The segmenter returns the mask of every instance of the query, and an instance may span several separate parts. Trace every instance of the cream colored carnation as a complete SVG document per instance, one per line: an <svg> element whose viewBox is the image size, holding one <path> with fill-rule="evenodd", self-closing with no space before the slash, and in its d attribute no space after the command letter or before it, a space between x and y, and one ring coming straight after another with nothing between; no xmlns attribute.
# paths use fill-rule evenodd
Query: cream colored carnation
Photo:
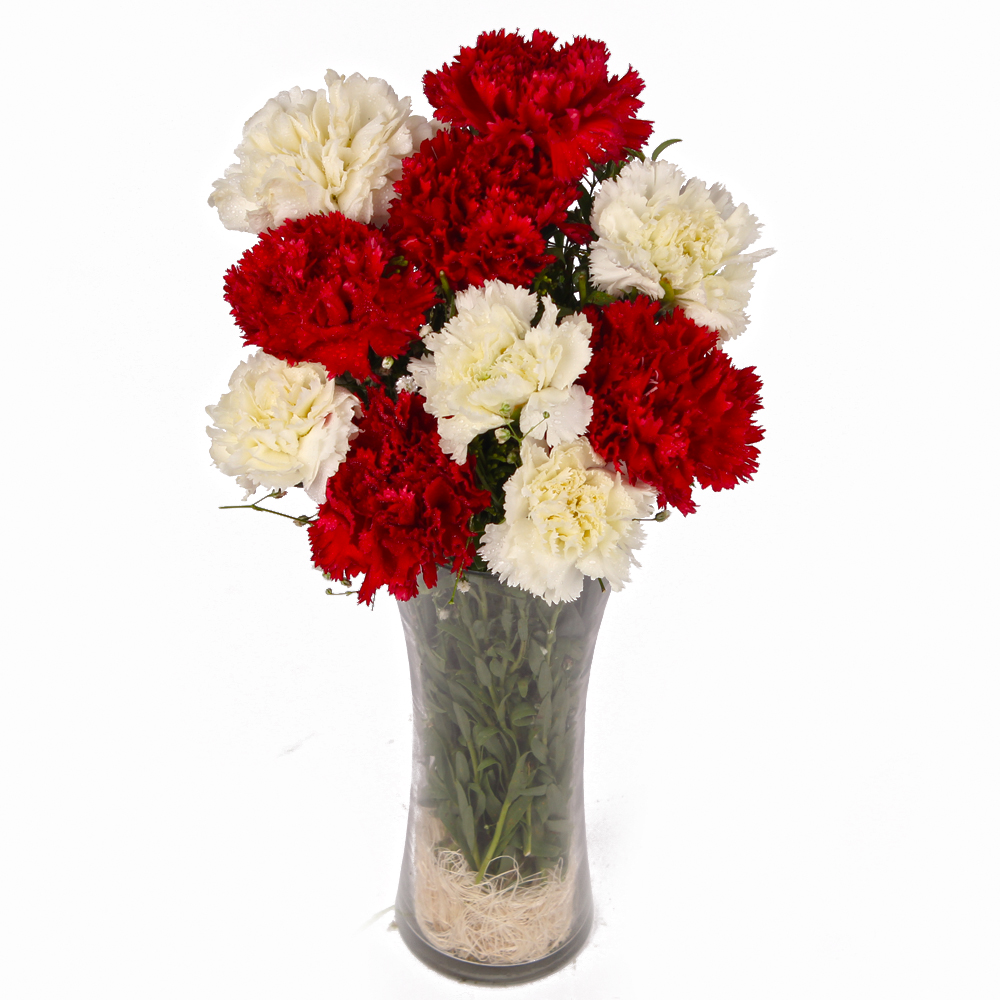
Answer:
<svg viewBox="0 0 1000 1000"><path fill-rule="evenodd" d="M535 326L531 325L540 305L537 297L526 289L495 280L456 295L457 314L436 333L426 326L422 332L429 356L411 361L409 369L427 400L426 411L437 417L442 450L460 464L466 461L468 444L478 435L519 419L521 431L530 437L546 440L551 446L583 435L590 421L593 402L580 385L574 384L589 363L591 326L584 316L575 313L557 321L558 308L547 296L542 299L543 313Z"/></svg>
<svg viewBox="0 0 1000 1000"><path fill-rule="evenodd" d="M347 455L351 441L359 431L352 420L362 412L358 398L328 379L322 364L310 363L291 365L260 351L238 366L230 379L229 388L217 405L205 408L216 426L207 428L212 441L210 453L215 464L226 474L237 477L237 483L251 494L260 486L285 489L302 484L313 501L324 501L326 483Z"/></svg>
<svg viewBox="0 0 1000 1000"><path fill-rule="evenodd" d="M399 99L385 81L356 74L346 78L330 70L326 75L327 92L294 88L272 99L244 125L242 142L235 151L240 161L227 169L224 178L216 181L208 203L217 209L226 228L257 233L309 214L339 211L353 220L380 226L387 220L388 204L394 196L393 182L401 177L402 160L413 153L435 129L424 117L409 114L410 98Z"/></svg>
<svg viewBox="0 0 1000 1000"><path fill-rule="evenodd" d="M522 588L550 603L574 600L581 592L584 578L603 579L614 590L620 590L629 577L629 567L636 563L633 553L645 541L640 520L655 511L656 492L645 485L630 486L616 471L601 460L584 437L550 449L526 440L521 447L522 465L505 484L504 522L487 526L479 552L489 567L504 582Z"/></svg>
<svg viewBox="0 0 1000 1000"><path fill-rule="evenodd" d="M591 223L599 238L591 247L590 274L595 287L619 297L634 289L658 300L669 292L687 315L700 324L719 332L720 341L737 336L747 326L746 308L754 274L753 263L775 252L769 249L747 254L742 252L758 238L760 226L745 204L735 207L727 190L717 183L709 190L697 177L687 181L678 167L669 163L632 160L616 179L603 182L594 200Z"/></svg>

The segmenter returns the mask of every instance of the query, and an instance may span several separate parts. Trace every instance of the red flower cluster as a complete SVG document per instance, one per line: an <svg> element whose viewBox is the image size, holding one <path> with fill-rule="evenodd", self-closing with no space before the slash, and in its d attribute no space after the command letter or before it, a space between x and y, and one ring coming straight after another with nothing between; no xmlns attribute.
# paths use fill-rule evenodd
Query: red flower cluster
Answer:
<svg viewBox="0 0 1000 1000"><path fill-rule="evenodd" d="M411 268L400 269L388 264L395 252L379 230L335 213L290 221L275 230L264 232L259 241L226 273L225 296L246 341L287 362L315 361L323 363L332 377L349 371L357 379L370 375L369 348L378 356L395 356L404 351L423 325L425 311L435 303L432 283Z"/></svg>
<svg viewBox="0 0 1000 1000"><path fill-rule="evenodd" d="M428 587L437 583L437 565L449 563L456 573L472 564L475 552L469 524L472 515L490 505L491 495L474 486L472 461L460 466L441 452L435 419L424 411L420 397L403 392L394 403L382 388L371 389L361 428L347 457L327 485L327 497L309 531L315 564L336 580L365 573L358 601L371 602L377 589L384 584L395 597L405 600L416 596L421 573Z"/></svg>
<svg viewBox="0 0 1000 1000"><path fill-rule="evenodd" d="M756 473L762 430L752 419L761 404L759 393L762 384L752 368L736 369L727 355L716 347L718 334L694 323L676 308L671 317L656 321L659 304L641 295L635 302L618 301L600 310L589 308L585 311L594 329L592 360L580 382L595 401L589 436L596 451L620 469L624 466L632 483L642 479L657 490L661 505L669 503L685 514L695 512L691 489L695 481L716 491L732 487Z"/></svg>
<svg viewBox="0 0 1000 1000"><path fill-rule="evenodd" d="M496 278L518 285L529 285L537 273L554 260L545 251L544 227L565 221L567 208L577 197L575 182L555 179L550 163L537 152L530 138L507 127L480 138L465 130L443 131L422 145L419 153L404 162L403 178L396 183L397 199L391 203L388 232L400 251L436 280L443 270L453 287L458 288Z"/></svg>
<svg viewBox="0 0 1000 1000"><path fill-rule="evenodd" d="M511 123L531 135L547 154L557 177L578 179L588 167L588 159L600 163L623 157L626 146L639 149L652 132L652 123L634 117L643 103L637 98L645 85L632 68L621 78L607 76L608 51L604 43L581 37L556 49L556 36L536 30L529 41L517 33L501 31L480 34L475 48L462 47L456 61L424 76L424 90L439 119L457 126L469 126L485 134Z"/></svg>

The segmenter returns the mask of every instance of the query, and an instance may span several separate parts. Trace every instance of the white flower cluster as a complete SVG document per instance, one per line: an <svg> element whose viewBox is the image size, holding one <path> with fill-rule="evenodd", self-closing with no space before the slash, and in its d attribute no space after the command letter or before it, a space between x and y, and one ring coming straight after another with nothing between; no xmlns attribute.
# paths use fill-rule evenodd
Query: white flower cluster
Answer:
<svg viewBox="0 0 1000 1000"><path fill-rule="evenodd" d="M339 211L350 219L381 226L387 218L389 201L394 197L393 183L401 176L402 160L433 134L434 126L421 116L409 115L410 98L399 99L386 81L354 74L348 78L328 70L325 79L328 92L294 89L276 96L245 123L242 142L235 151L239 161L228 168L223 179L216 181L208 203L217 209L226 228L257 233L309 214Z"/></svg>
<svg viewBox="0 0 1000 1000"><path fill-rule="evenodd" d="M581 594L584 578L604 579L615 592L628 582L630 565L637 564L632 551L642 545L645 536L639 520L655 511L656 491L644 486L632 487L598 457L585 437L550 449L525 440L521 450L522 465L505 484L504 522L486 526L480 553L489 567L504 582L526 590L550 603L574 600Z"/></svg>
<svg viewBox="0 0 1000 1000"><path fill-rule="evenodd" d="M634 289L653 298L664 298L668 287L675 301L692 320L719 333L720 342L738 336L747 326L746 308L754 275L753 264L774 252L770 249L748 254L742 252L758 238L760 226L745 204L735 207L727 190L717 183L709 190L697 177L687 181L680 169L671 163L634 160L623 168L617 179L603 182L594 200L590 222L599 239L591 245L590 274L595 287L618 297Z"/></svg>
<svg viewBox="0 0 1000 1000"><path fill-rule="evenodd" d="M421 333L430 355L410 362L409 371L427 400L426 411L437 417L442 450L460 464L466 461L468 445L480 434L509 424L518 416L521 433L554 445L574 439L585 432L592 414L592 400L576 382L590 360L590 324L582 314L568 316L557 322L557 309L550 299L542 298L542 313L536 325L532 323L539 310L539 299L526 289L494 280L456 294L456 313L439 332L427 327Z"/></svg>
<svg viewBox="0 0 1000 1000"><path fill-rule="evenodd" d="M205 408L216 426L207 428L212 441L210 453L215 464L251 494L260 486L285 489L302 484L310 497L320 504L325 498L326 483L347 455L351 441L359 431L352 420L362 412L359 400L347 390L328 380L323 366L312 362L293 366L260 351L238 366L230 379L229 388L217 405Z"/></svg>
<svg viewBox="0 0 1000 1000"><path fill-rule="evenodd" d="M550 299L500 281L487 281L482 288L469 288L455 296L456 313L437 333L427 327L421 332L429 355L410 362L410 376L426 398L426 410L437 418L442 450L460 464L466 462L468 445L479 435L495 429L507 440L515 427L519 430L521 467L505 482L504 522L486 527L479 553L500 579L553 603L578 598L585 577L603 578L616 591L627 581L634 550L644 541L639 520L655 510L656 492L644 486L631 487L596 455L584 435L592 417L593 401L577 382L591 358L589 321L579 313L557 320L558 309Z"/></svg>

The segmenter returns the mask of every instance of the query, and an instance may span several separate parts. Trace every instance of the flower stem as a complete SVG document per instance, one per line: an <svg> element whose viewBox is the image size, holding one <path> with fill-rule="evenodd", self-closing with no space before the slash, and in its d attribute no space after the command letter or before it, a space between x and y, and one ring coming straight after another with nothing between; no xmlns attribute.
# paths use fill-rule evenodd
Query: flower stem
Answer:
<svg viewBox="0 0 1000 1000"><path fill-rule="evenodd" d="M262 500L252 504L230 505L221 506L217 509L250 509L272 514L292 520L299 524L308 524L314 519L309 516L295 516L265 508L258 505Z"/></svg>
<svg viewBox="0 0 1000 1000"><path fill-rule="evenodd" d="M486 853L478 870L475 880L475 884L481 883L484 877L486 869L492 860L499 843L509 807L512 801L509 794L503 803L497 823L494 835Z"/></svg>

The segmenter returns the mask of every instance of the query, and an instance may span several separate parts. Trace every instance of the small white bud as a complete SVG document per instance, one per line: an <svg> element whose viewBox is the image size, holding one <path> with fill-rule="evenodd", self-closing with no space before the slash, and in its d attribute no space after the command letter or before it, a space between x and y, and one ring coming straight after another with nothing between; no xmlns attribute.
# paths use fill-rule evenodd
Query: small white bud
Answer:
<svg viewBox="0 0 1000 1000"><path fill-rule="evenodd" d="M471 585L465 580L461 579L457 581L457 590L462 593L468 593L471 589Z"/></svg>
<svg viewBox="0 0 1000 1000"><path fill-rule="evenodd" d="M499 443L505 443L511 438L511 431L506 427L501 427L496 429L495 436Z"/></svg>
<svg viewBox="0 0 1000 1000"><path fill-rule="evenodd" d="M441 608L437 610L437 616L439 620L446 620L450 615L450 608Z"/></svg>

